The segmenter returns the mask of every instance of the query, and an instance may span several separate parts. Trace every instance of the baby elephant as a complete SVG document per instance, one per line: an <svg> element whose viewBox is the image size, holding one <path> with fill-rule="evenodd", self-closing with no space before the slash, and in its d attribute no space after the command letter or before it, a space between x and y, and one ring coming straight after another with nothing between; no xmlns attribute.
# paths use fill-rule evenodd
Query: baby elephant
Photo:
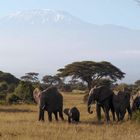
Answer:
<svg viewBox="0 0 140 140"><path fill-rule="evenodd" d="M68 116L68 122L71 123L72 122L73 123L77 122L76 123L80 121L80 114L79 110L75 107L74 107L70 109L68 108L64 109L64 113Z"/></svg>

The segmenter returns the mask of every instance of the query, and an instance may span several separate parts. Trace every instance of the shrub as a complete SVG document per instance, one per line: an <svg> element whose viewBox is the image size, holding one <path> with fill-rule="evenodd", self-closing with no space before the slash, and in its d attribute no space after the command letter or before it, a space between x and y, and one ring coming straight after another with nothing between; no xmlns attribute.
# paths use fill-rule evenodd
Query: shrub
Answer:
<svg viewBox="0 0 140 140"><path fill-rule="evenodd" d="M24 102L32 102L33 100L33 92L34 88L31 82L29 82L21 81L15 90L16 95Z"/></svg>
<svg viewBox="0 0 140 140"><path fill-rule="evenodd" d="M134 113L132 119L132 120L137 122L140 123L140 111L138 110L135 112Z"/></svg>
<svg viewBox="0 0 140 140"><path fill-rule="evenodd" d="M0 85L0 92L8 89L8 84L5 82L1 82Z"/></svg>
<svg viewBox="0 0 140 140"><path fill-rule="evenodd" d="M8 94L6 98L6 103L10 104L19 102L20 98L14 93L10 94Z"/></svg>
<svg viewBox="0 0 140 140"><path fill-rule="evenodd" d="M6 94L1 92L0 95L0 100L5 100L6 96Z"/></svg>

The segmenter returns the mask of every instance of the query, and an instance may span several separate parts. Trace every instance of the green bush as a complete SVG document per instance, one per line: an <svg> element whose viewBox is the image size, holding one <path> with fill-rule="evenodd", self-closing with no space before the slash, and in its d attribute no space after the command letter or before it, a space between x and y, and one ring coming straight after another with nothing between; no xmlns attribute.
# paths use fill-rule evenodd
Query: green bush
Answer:
<svg viewBox="0 0 140 140"><path fill-rule="evenodd" d="M6 103L10 104L14 103L18 103L20 100L20 98L14 93L10 94L8 94L6 98Z"/></svg>
<svg viewBox="0 0 140 140"><path fill-rule="evenodd" d="M34 88L31 82L29 82L21 81L15 90L15 94L24 102L32 102L33 100L33 92Z"/></svg>
<svg viewBox="0 0 140 140"><path fill-rule="evenodd" d="M140 123L140 111L139 110L135 112L134 113L132 118L134 122L135 121L139 123Z"/></svg>
<svg viewBox="0 0 140 140"><path fill-rule="evenodd" d="M0 92L8 89L8 84L5 82L1 82L0 85Z"/></svg>
<svg viewBox="0 0 140 140"><path fill-rule="evenodd" d="M5 105L6 103L6 101L4 100L0 100L0 105Z"/></svg>
<svg viewBox="0 0 140 140"><path fill-rule="evenodd" d="M1 92L0 95L0 100L5 100L6 96L6 94Z"/></svg>

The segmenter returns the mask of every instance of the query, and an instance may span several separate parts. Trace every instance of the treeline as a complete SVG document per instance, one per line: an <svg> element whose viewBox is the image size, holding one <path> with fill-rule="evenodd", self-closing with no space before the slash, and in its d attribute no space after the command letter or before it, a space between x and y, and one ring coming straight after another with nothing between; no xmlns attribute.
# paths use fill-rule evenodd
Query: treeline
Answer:
<svg viewBox="0 0 140 140"><path fill-rule="evenodd" d="M81 62L75 62L67 65L63 68L59 69L57 74L55 75L46 75L39 79L39 73L33 72L26 73L26 74L19 79L14 76L14 75L0 71L0 102L3 103L32 103L34 102L33 97L33 90L37 87L38 87L43 90L49 86L53 85L58 87L62 92L84 93L88 92L93 86L98 85L104 85L112 87L115 86L119 90L123 90L123 88L127 88L131 90L132 94L136 94L140 89L140 80L136 81L135 83L130 85L126 84L117 84L117 80L120 80L125 77L125 73L123 72L118 68L110 63L105 61L101 62L87 61L83 61Z"/></svg>

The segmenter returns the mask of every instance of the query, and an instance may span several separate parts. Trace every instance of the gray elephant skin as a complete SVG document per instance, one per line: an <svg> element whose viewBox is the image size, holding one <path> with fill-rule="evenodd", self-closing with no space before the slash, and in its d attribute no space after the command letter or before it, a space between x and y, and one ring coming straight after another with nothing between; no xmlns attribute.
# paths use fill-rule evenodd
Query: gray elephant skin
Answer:
<svg viewBox="0 0 140 140"><path fill-rule="evenodd" d="M96 102L96 112L98 120L99 122L101 119L101 108L102 108L105 114L105 117L107 122L110 121L109 111L111 110L114 122L115 120L115 114L113 105L112 101L113 95L112 89L111 91L108 87L104 86L100 86L98 87L92 88L89 94L88 102L87 104L88 108L88 112L91 114L94 112L89 109L91 109L91 105Z"/></svg>
<svg viewBox="0 0 140 140"><path fill-rule="evenodd" d="M130 105L130 92L124 91L118 91L116 94L114 91L113 98L113 104L117 117L118 121L122 121L124 118L126 111L127 109L129 116L130 120L132 116L132 113Z"/></svg>
<svg viewBox="0 0 140 140"><path fill-rule="evenodd" d="M139 110L140 112L140 96L137 96L134 100L132 106L132 111L134 111Z"/></svg>
<svg viewBox="0 0 140 140"><path fill-rule="evenodd" d="M78 123L80 120L80 113L78 109L75 107L70 108L72 109L66 108L65 107L64 112L68 117L68 122L71 123Z"/></svg>
<svg viewBox="0 0 140 140"><path fill-rule="evenodd" d="M64 120L63 115L63 97L61 93L60 93L56 87L50 87L46 89L47 90L41 91L39 93L39 89L35 89L34 93L33 94L36 102L38 102L39 106L39 121L44 121L44 111L47 111L48 113L48 119L51 123L52 119L52 112L55 116L56 121L58 121L58 112L60 117L63 121Z"/></svg>

